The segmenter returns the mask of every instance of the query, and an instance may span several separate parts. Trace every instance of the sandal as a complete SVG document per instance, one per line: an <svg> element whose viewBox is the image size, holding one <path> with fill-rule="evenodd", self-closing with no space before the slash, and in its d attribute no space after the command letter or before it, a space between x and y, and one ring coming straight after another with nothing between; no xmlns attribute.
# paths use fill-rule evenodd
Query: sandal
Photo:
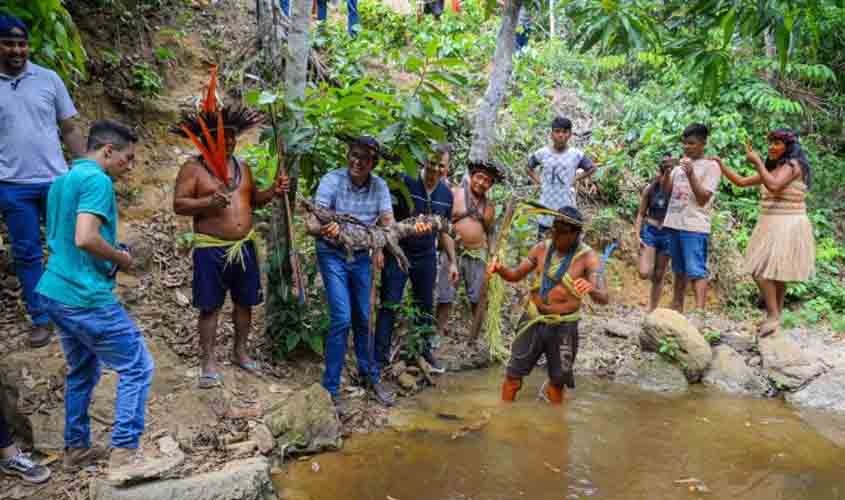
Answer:
<svg viewBox="0 0 845 500"><path fill-rule="evenodd" d="M232 365L250 373L254 375L260 375L259 366L258 362L254 360L244 363L242 363L234 359L229 359Z"/></svg>
<svg viewBox="0 0 845 500"><path fill-rule="evenodd" d="M208 373L200 375L198 382L198 389L208 389L223 386L223 379L222 374L218 373Z"/></svg>

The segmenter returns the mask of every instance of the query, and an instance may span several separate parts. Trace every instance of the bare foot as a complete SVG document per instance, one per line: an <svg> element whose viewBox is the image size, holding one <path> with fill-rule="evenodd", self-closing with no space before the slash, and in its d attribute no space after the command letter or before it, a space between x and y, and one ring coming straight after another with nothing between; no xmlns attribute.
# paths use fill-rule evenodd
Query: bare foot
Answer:
<svg viewBox="0 0 845 500"><path fill-rule="evenodd" d="M759 338L764 338L773 334L777 332L779 328L779 319L768 319L761 324L758 331Z"/></svg>

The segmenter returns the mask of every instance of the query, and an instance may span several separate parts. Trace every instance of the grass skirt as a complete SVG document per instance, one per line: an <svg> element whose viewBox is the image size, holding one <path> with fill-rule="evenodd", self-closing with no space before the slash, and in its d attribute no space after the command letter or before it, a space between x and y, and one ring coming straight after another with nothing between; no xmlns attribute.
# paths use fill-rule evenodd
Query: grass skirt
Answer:
<svg viewBox="0 0 845 500"><path fill-rule="evenodd" d="M743 271L750 273L755 278L786 282L804 281L811 277L815 270L815 244L812 226L805 213L787 214L768 214L764 211L755 227L748 245Z"/></svg>

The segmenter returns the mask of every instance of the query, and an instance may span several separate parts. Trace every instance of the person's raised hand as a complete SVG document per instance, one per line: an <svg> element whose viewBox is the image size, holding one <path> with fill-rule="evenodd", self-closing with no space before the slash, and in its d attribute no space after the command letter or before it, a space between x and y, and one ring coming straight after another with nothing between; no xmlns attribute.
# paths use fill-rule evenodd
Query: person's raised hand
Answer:
<svg viewBox="0 0 845 500"><path fill-rule="evenodd" d="M573 285L577 293L581 295L584 295L590 292L594 289L594 285L590 282L582 278L577 278L579 279L574 280Z"/></svg>
<svg viewBox="0 0 845 500"><path fill-rule="evenodd" d="M746 153L746 159L750 162L755 164L762 161L760 157L753 149L752 143L750 141L745 145Z"/></svg>
<svg viewBox="0 0 845 500"><path fill-rule="evenodd" d="M340 225L336 222L332 222L322 226L320 232L321 236L332 239L336 239L339 235L340 231Z"/></svg>
<svg viewBox="0 0 845 500"><path fill-rule="evenodd" d="M276 178L274 184L273 189L276 196L287 194L289 190L290 178L286 175L281 175Z"/></svg>
<svg viewBox="0 0 845 500"><path fill-rule="evenodd" d="M502 268L502 264L499 262L498 257L494 256L488 265L487 270L488 274L497 274Z"/></svg>
<svg viewBox="0 0 845 500"><path fill-rule="evenodd" d="M693 162L687 157L685 157L680 160L680 165L687 176L694 175Z"/></svg>

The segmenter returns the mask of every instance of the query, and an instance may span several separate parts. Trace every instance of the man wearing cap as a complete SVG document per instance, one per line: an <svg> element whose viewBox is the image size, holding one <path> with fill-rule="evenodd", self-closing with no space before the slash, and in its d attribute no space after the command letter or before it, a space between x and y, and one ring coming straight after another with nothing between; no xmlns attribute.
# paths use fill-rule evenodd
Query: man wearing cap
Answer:
<svg viewBox="0 0 845 500"><path fill-rule="evenodd" d="M392 254L385 256L385 267L382 274L381 301L376 327L375 354L379 371L389 364L393 330L397 307L401 304L405 285L410 277L413 296L417 314L414 319L414 325L422 330L424 338L421 355L437 374L445 371L436 360L432 352L431 338L433 319L435 281L437 274L436 237L432 233L404 239L400 244L410 263L409 273L402 272ZM438 144L416 179L402 174L402 181L407 191L408 197L401 192L395 193L394 215L400 220L419 215L438 215L449 221L452 217L453 195L448 187L440 181L443 175L443 164L448 165L449 150ZM453 282L457 280L458 272L455 257L454 243L448 234L441 231L439 241L447 266L446 275Z"/></svg>
<svg viewBox="0 0 845 500"><path fill-rule="evenodd" d="M368 338L372 268L370 254L366 251L355 252L352 261L347 260L347 254L336 244L341 227L335 222L323 225L312 215L307 220L307 232L317 238L316 245L317 261L325 288L329 307L330 325L325 340L325 370L322 383L333 399L339 414L345 413L345 406L339 394L341 372L344 364L349 329L353 331L359 375L376 400L387 406L393 405L393 396L380 384L379 372ZM316 204L337 213L353 216L366 225L391 225L394 221L390 194L386 181L371 173L379 157L393 159L374 138L366 136L344 138L349 144L347 167L331 171L321 178L315 198ZM379 253L372 256L372 261L380 269L383 265L383 255Z"/></svg>
<svg viewBox="0 0 845 500"><path fill-rule="evenodd" d="M495 181L501 180L503 173L502 167L493 161L480 163L474 163L469 166L469 176L465 177L460 185L451 189L454 201L453 210L453 225L455 237L455 251L458 257L459 281L463 281L473 314L478 304L486 266L487 252L492 241L495 212L493 203L486 196ZM457 286L449 275L449 266L448 255L442 252L439 274L437 281L437 321L439 334L444 334L451 310L457 294Z"/></svg>
<svg viewBox="0 0 845 500"><path fill-rule="evenodd" d="M609 298L604 280L600 273L601 265L597 253L580 239L584 221L581 215L574 207L565 207L559 211L549 211L553 224L550 238L535 245L524 260L515 268L508 268L494 257L487 272L499 274L505 281L518 282L534 270L538 273L532 284L525 311L519 323L502 389L502 401L513 401L522 385L522 379L530 374L542 354L546 356L549 380L545 387L545 395L552 404L562 403L564 387L574 388L573 368L578 348L578 330L579 310L586 294L599 304L606 304Z"/></svg>
<svg viewBox="0 0 845 500"><path fill-rule="evenodd" d="M0 209L11 239L16 273L23 290L23 296L33 327L29 335L30 347L41 347L47 345L50 339L49 319L34 290L43 273L43 258L40 223L45 214L48 191L54 179L69 170L63 155L60 136L73 158L82 156L86 149L85 140L74 123L77 111L61 78L54 72L29 61L28 28L18 17L0 14Z"/></svg>
<svg viewBox="0 0 845 500"><path fill-rule="evenodd" d="M569 147L569 141L572 135L572 122L567 118L558 116L552 121L550 134L551 144L540 149L531 154L528 159L527 174L535 184L541 187L539 203L556 211L566 206L577 207L575 192L575 187L580 180L594 174L596 168L591 159L578 149ZM551 216L542 216L538 222L538 237L542 239L551 226L553 220ZM535 172L538 166L542 168L540 173Z"/></svg>

